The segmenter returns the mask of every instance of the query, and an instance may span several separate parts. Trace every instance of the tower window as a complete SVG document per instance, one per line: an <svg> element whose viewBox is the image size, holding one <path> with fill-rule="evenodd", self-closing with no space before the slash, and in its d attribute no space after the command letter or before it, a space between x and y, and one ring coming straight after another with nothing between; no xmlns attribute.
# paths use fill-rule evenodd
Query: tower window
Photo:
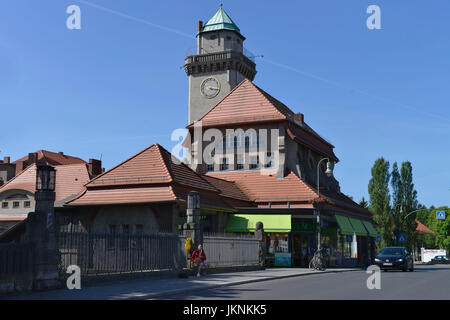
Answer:
<svg viewBox="0 0 450 320"><path fill-rule="evenodd" d="M16 201L14 201L13 204L13 208L19 208L20 204L20 202Z"/></svg>
<svg viewBox="0 0 450 320"><path fill-rule="evenodd" d="M206 171L214 171L214 164L207 164Z"/></svg>
<svg viewBox="0 0 450 320"><path fill-rule="evenodd" d="M236 161L237 159L236 164L236 170L242 170L244 167L244 155L242 154L237 154Z"/></svg>
<svg viewBox="0 0 450 320"><path fill-rule="evenodd" d="M216 35L211 35L210 38L210 40L214 40L218 38L217 37Z"/></svg>
<svg viewBox="0 0 450 320"><path fill-rule="evenodd" d="M273 164L273 156L271 152L267 152L267 161L265 165L266 168L271 168Z"/></svg>
<svg viewBox="0 0 450 320"><path fill-rule="evenodd" d="M220 170L223 171L228 169L228 167L227 158L223 158L222 161L221 165L220 166Z"/></svg>
<svg viewBox="0 0 450 320"><path fill-rule="evenodd" d="M254 156L250 157L250 169L257 169L259 165L259 156Z"/></svg>
<svg viewBox="0 0 450 320"><path fill-rule="evenodd" d="M2 208L8 208L9 204L8 206L8 202L3 202L2 204Z"/></svg>
<svg viewBox="0 0 450 320"><path fill-rule="evenodd" d="M25 209L26 208L30 208L31 204L31 202L29 201L25 201L24 204Z"/></svg>

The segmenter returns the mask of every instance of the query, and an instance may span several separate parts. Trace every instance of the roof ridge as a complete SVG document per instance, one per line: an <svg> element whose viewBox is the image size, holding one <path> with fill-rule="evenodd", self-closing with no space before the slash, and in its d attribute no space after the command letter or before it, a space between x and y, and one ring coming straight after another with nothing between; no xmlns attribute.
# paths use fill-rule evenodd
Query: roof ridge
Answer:
<svg viewBox="0 0 450 320"><path fill-rule="evenodd" d="M187 128L191 127L193 124L200 121L216 108L217 106L229 96L238 88L242 86L245 82L248 82L253 83L248 79L246 78L243 80L234 88L217 103L206 113L200 118L196 121L192 122L193 123L188 124Z"/></svg>
<svg viewBox="0 0 450 320"><path fill-rule="evenodd" d="M132 156L121 162L115 166L99 175L87 182L85 186L89 185L91 182L95 181L101 177L112 171L131 160L150 149L153 147L158 145L159 144L155 143L151 145L137 153Z"/></svg>
<svg viewBox="0 0 450 320"><path fill-rule="evenodd" d="M16 179L29 170L31 170L31 168L36 167L36 164L34 163L28 166L18 174L13 177L13 178L8 181L3 185L0 188L0 193L5 186L9 185L12 181Z"/></svg>
<svg viewBox="0 0 450 320"><path fill-rule="evenodd" d="M287 106L282 102L268 93L264 90L257 86L256 84L252 83L252 84L262 95L278 112L287 117L287 115L278 108L267 96L279 103L290 112L293 114L295 114L295 112L293 111Z"/></svg>
<svg viewBox="0 0 450 320"><path fill-rule="evenodd" d="M167 165L166 161L172 161L172 163L176 164L172 159L173 155L166 149L162 146L158 144L161 155L162 156L161 150L162 151L167 154L165 155L169 158L167 159L163 158L164 163L167 168L168 168L172 181L183 185L187 185L181 181L174 176L172 171L172 167ZM217 191L220 192L220 190L215 187L202 177L202 175L198 173L194 170L192 169L182 161L177 158L177 161L184 167L198 177L204 182L212 188ZM202 187L196 186L198 188L203 189Z"/></svg>

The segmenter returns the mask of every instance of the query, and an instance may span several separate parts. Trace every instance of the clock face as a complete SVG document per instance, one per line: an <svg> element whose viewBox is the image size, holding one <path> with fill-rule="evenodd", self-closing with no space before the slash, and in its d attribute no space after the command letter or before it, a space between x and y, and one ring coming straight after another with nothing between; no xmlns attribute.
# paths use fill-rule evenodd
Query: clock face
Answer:
<svg viewBox="0 0 450 320"><path fill-rule="evenodd" d="M209 78L204 79L200 87L201 94L206 98L210 99L216 97L220 91L220 83L216 78L212 77L207 77Z"/></svg>

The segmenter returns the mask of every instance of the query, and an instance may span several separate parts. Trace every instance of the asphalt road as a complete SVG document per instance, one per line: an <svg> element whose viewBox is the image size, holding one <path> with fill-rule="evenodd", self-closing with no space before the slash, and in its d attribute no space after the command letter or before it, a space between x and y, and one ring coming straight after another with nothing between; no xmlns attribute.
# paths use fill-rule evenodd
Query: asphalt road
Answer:
<svg viewBox="0 0 450 320"><path fill-rule="evenodd" d="M366 284L369 276L364 270L357 271L311 275L230 286L195 292L163 297L162 299L190 300L203 299L213 300L220 299L271 300L313 300L320 299L343 300L349 299L360 300L372 300L379 299L398 300L430 299L435 300L450 299L450 265L416 265L414 272L391 271L387 272L381 272L381 289L368 289Z"/></svg>

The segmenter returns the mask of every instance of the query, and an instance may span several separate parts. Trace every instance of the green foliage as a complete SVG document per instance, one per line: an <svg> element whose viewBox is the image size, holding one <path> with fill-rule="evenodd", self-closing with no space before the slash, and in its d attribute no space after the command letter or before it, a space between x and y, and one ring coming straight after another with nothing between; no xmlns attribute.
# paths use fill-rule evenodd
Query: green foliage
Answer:
<svg viewBox="0 0 450 320"><path fill-rule="evenodd" d="M381 246L388 246L392 244L392 239L393 223L392 216L390 213L390 205L389 182L390 178L389 169L389 162L382 158L378 158L371 169L372 177L369 182L368 191L370 198L370 211L372 212L374 221L378 224L378 231L381 235Z"/></svg>
<svg viewBox="0 0 450 320"><path fill-rule="evenodd" d="M450 219L448 216L450 212L449 207L445 206L440 207L435 209L431 209L428 218L428 222L427 227L436 233L435 237L435 246L442 249L450 250ZM436 220L436 211L446 211L446 220Z"/></svg>
<svg viewBox="0 0 450 320"><path fill-rule="evenodd" d="M365 200L364 196L363 196L360 201L359 204L360 206L364 208L369 209L369 202Z"/></svg>
<svg viewBox="0 0 450 320"><path fill-rule="evenodd" d="M429 209L425 208L427 207L419 203L418 208L423 210L418 211L416 215L416 219L422 223L422 224L427 225L428 221L428 217L430 213Z"/></svg>

